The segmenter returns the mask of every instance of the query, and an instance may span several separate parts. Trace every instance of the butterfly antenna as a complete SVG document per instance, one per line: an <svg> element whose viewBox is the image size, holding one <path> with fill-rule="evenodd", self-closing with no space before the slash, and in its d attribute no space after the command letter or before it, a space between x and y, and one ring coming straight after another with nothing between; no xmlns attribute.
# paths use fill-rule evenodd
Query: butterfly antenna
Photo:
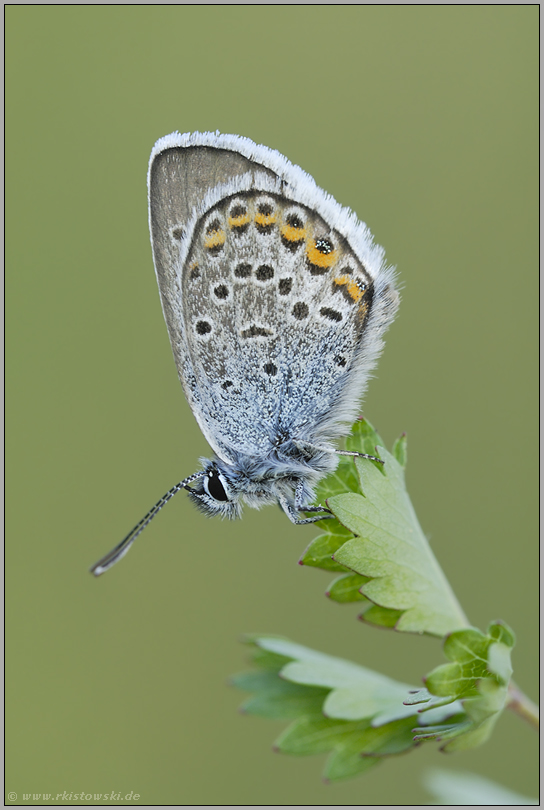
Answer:
<svg viewBox="0 0 544 810"><path fill-rule="evenodd" d="M174 495L193 481L204 476L206 472L199 472L190 476L177 484L166 493L147 513L139 522L119 544L90 568L90 572L95 576L99 576L109 569L123 557L127 553L135 539L139 536L146 527L157 514Z"/></svg>

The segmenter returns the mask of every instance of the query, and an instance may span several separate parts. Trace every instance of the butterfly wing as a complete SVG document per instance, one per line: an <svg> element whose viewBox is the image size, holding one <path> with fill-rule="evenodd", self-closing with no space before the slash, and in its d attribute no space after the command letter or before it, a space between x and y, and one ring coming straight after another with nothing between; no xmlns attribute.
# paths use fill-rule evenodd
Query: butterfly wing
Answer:
<svg viewBox="0 0 544 810"><path fill-rule="evenodd" d="M354 419L364 384L381 348L381 335L393 318L398 299L390 270L384 268L382 250L373 245L368 229L315 185L312 179L278 153L236 136L174 134L159 142L152 153L149 174L150 225L156 271L168 330L183 389L205 436L218 455L231 463L238 453L261 458L287 437L313 441L334 438Z"/></svg>

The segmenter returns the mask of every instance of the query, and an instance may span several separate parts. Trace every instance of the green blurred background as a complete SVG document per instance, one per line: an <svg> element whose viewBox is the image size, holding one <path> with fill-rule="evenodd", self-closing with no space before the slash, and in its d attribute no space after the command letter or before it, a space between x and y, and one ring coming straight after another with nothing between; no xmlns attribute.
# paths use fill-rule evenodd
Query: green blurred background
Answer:
<svg viewBox="0 0 544 810"><path fill-rule="evenodd" d="M111 548L170 486L193 471L207 448L180 390L160 306L147 231L146 170L154 140L172 131L213 130L242 134L282 152L367 223L401 275L403 301L363 410L389 444L404 430L409 436L408 486L421 523L469 618L481 628L500 616L518 633L514 677L533 699L537 693L537 123L538 5L415 6L106 6L12 5L7 8L7 620L7 792L136 792L142 804L416 804L427 801L420 774L431 765L474 771L524 793L537 794L537 741L533 731L515 716L502 716L492 740L481 749L445 759L432 745L385 764L355 781L329 786L319 780L324 758L291 758L271 753L271 744L285 724L239 715L236 709L244 696L226 685L228 676L247 667L247 649L238 643L242 632L272 632L412 682L443 660L439 641L371 629L356 621L357 605L337 606L322 596L331 576L296 564L315 531L291 526L279 510L247 511L242 521L227 524L201 517L182 494L164 510L121 564L97 581L86 572L90 564Z"/></svg>

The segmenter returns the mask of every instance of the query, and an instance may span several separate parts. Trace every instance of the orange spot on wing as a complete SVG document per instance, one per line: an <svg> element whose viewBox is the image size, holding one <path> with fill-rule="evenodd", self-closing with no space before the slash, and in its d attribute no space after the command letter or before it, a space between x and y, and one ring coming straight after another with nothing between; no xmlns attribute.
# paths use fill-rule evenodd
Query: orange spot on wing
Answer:
<svg viewBox="0 0 544 810"><path fill-rule="evenodd" d="M361 289L360 285L349 276L347 275L343 275L334 279L334 283L340 286L345 286L348 293L354 302L360 301L364 294L364 290Z"/></svg>
<svg viewBox="0 0 544 810"><path fill-rule="evenodd" d="M364 294L363 290L359 286L356 282L352 281L347 285L348 294L349 293L353 300L357 302L360 301Z"/></svg>
<svg viewBox="0 0 544 810"><path fill-rule="evenodd" d="M210 249L218 247L224 244L226 240L226 233L222 230L216 230L211 232L205 236L204 241L205 248Z"/></svg>
<svg viewBox="0 0 544 810"><path fill-rule="evenodd" d="M249 224L250 220L250 213L246 213L238 216L230 217L228 219L228 224L229 228L235 228L242 227L245 225Z"/></svg>
<svg viewBox="0 0 544 810"><path fill-rule="evenodd" d="M306 253L307 257L311 264L321 268L330 268L336 263L338 256L338 250L333 250L328 253L323 253L312 243L307 245Z"/></svg>
<svg viewBox="0 0 544 810"><path fill-rule="evenodd" d="M276 221L276 215L272 214L256 213L255 216L255 221L256 225L264 227L274 224Z"/></svg>
<svg viewBox="0 0 544 810"><path fill-rule="evenodd" d="M307 232L305 228L296 228L287 224L282 226L280 230L281 236L285 239L290 242L299 242L305 239L307 235Z"/></svg>

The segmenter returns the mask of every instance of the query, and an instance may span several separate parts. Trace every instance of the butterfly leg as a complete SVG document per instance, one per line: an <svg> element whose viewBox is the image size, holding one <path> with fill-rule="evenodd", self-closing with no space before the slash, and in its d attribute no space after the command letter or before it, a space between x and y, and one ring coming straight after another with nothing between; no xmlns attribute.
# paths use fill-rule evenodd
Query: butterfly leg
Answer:
<svg viewBox="0 0 544 810"><path fill-rule="evenodd" d="M304 505L304 483L300 480L295 489L294 507L283 493L278 496L279 503L283 510L294 524L299 525L314 523L324 519L330 519L334 517L327 508L320 505L316 506L312 506ZM303 518L298 517L299 512L319 512L320 514L313 517Z"/></svg>

